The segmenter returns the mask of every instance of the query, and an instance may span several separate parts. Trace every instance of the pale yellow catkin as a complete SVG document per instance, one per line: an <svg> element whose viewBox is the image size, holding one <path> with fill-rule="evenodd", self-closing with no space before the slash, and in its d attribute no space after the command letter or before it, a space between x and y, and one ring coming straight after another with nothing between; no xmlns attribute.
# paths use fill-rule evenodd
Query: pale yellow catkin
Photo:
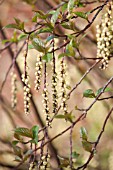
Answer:
<svg viewBox="0 0 113 170"><path fill-rule="evenodd" d="M105 14L104 14L102 19L100 25L97 25L96 30L97 28L96 38L97 36L97 58L102 58L102 63L100 68L102 69L106 69L108 66L109 61L111 56L112 56L113 51L112 49L113 45L112 47L113 39L113 16L112 18L113 10L113 2L111 2L113 1L109 2L106 8L106 10Z"/></svg>

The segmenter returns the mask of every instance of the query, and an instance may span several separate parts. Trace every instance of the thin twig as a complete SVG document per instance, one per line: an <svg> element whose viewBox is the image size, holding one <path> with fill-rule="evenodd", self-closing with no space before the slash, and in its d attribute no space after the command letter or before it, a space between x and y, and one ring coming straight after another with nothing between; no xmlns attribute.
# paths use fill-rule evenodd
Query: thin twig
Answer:
<svg viewBox="0 0 113 170"><path fill-rule="evenodd" d="M107 124L109 118L113 111L113 106L110 111L108 113L103 124L102 129L98 136L93 148L88 159L85 164L77 168L76 170L82 169L82 170L86 169L89 163L92 159L94 156L97 146L98 145L103 134L105 130L105 128Z"/></svg>

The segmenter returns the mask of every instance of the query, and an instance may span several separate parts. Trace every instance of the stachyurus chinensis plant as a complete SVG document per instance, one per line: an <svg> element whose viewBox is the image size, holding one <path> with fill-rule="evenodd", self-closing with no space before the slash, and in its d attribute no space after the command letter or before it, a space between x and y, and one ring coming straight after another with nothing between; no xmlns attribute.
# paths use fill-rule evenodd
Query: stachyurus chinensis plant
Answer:
<svg viewBox="0 0 113 170"><path fill-rule="evenodd" d="M0 51L2 56L2 52L8 49L12 62L1 85L0 96L2 106L4 106L5 99L3 94L4 90L4 85L7 84L7 78L11 70L11 110L17 115L18 111L18 107L20 100L19 95L18 84L20 81L24 89L20 91L23 95L23 99L21 102L24 106L24 111L20 110L26 119L32 114L36 120L37 124L33 124L33 120L31 116L30 118L33 126L18 126L14 128L12 146L15 157L16 165L11 165L12 170L13 169L46 170L74 170L85 169L92 170L102 168L98 161L99 155L100 157L97 147L101 142L100 140L102 137L109 119L112 121L111 115L113 110L112 102L109 101L113 99L112 89L113 83L112 68L110 71L110 63L112 63L112 57L113 53L112 49L113 37L113 2L110 0L105 1L101 0L90 1L86 0L67 0L61 1L59 0L57 5L46 12L35 8L39 1L24 1L30 5L33 5L33 16L31 19L30 29L26 27L26 22L14 17L15 22L2 27L1 25L1 30L3 47ZM99 129L93 136L91 132L93 128L97 129L97 119L100 111L100 107L104 108L107 113L99 123ZM8 31L11 29L15 30L13 31L11 38L8 39L5 34L6 29ZM92 55L88 54L90 47L93 51L93 46L97 46L97 55L92 51ZM101 19L96 27L96 34L92 27L98 18L101 17ZM60 144L58 146L53 142L56 138ZM23 70L19 64L19 60L22 60ZM109 152L107 157L111 159L111 155L113 152ZM35 64L33 66L29 61L33 60ZM62 136L67 134L68 134L63 141ZM52 4L48 0L43 3ZM107 77L106 77L108 68L110 73ZM94 105L98 106L93 111ZM87 125L90 120L92 125ZM111 170L111 164L107 168ZM29 74L32 69L33 75ZM13 116L10 118L15 122ZM91 160L96 161L92 164ZM73 71L75 67L77 71ZM40 107L40 112L37 108ZM13 55L13 48L15 49Z"/></svg>

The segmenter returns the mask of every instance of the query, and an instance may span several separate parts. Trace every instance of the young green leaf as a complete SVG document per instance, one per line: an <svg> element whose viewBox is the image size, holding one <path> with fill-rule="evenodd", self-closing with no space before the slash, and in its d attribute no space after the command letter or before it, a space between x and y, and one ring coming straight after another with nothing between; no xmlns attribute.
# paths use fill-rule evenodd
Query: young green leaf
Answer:
<svg viewBox="0 0 113 170"><path fill-rule="evenodd" d="M73 12L79 17L87 20L88 19L88 15L86 13L82 12Z"/></svg>
<svg viewBox="0 0 113 170"><path fill-rule="evenodd" d="M65 119L67 117L64 115L59 115L61 114L57 115L56 114L55 118L60 119Z"/></svg>
<svg viewBox="0 0 113 170"><path fill-rule="evenodd" d="M80 130L80 135L82 139L83 140L87 140L88 136L87 138L87 132L85 128L83 127L81 127Z"/></svg>
<svg viewBox="0 0 113 170"><path fill-rule="evenodd" d="M95 95L92 89L88 89L83 92L83 97L90 98L95 98Z"/></svg>
<svg viewBox="0 0 113 170"><path fill-rule="evenodd" d="M32 22L37 22L37 15L36 15L32 18Z"/></svg>
<svg viewBox="0 0 113 170"><path fill-rule="evenodd" d="M14 154L21 158L23 157L23 153L21 148L19 146L13 145L12 145L14 152Z"/></svg>
<svg viewBox="0 0 113 170"><path fill-rule="evenodd" d="M12 145L16 145L20 142L16 140L15 140L13 142L12 140Z"/></svg>
<svg viewBox="0 0 113 170"><path fill-rule="evenodd" d="M23 139L18 133L14 133L14 138L15 138L20 141L24 140Z"/></svg>
<svg viewBox="0 0 113 170"><path fill-rule="evenodd" d="M68 23L66 22L64 23L61 24L61 25L63 28L71 30L71 27L69 21Z"/></svg>
<svg viewBox="0 0 113 170"><path fill-rule="evenodd" d="M60 55L59 53L58 59L62 58L63 57L68 56L68 54L66 53L61 53Z"/></svg>
<svg viewBox="0 0 113 170"><path fill-rule="evenodd" d="M63 115L59 115L61 114L55 116L55 118L60 119L65 119L67 121L71 122L72 124L74 117L72 114L72 112L68 113L70 114Z"/></svg>
<svg viewBox="0 0 113 170"><path fill-rule="evenodd" d="M33 138L32 138L35 144L39 143L38 142L38 136L39 126L35 125L37 126L33 126L32 129L31 128Z"/></svg>
<svg viewBox="0 0 113 170"><path fill-rule="evenodd" d="M22 158L18 157L20 156L15 156L15 160L14 161L18 162L22 162Z"/></svg>
<svg viewBox="0 0 113 170"><path fill-rule="evenodd" d="M37 22L37 18L42 19L46 19L48 16L48 14L45 14L43 11L39 10L38 10L34 12L36 12L36 13L34 17L32 18L32 22Z"/></svg>
<svg viewBox="0 0 113 170"><path fill-rule="evenodd" d="M10 42L10 38L9 40L7 39L5 39L1 41L3 45L6 43Z"/></svg>
<svg viewBox="0 0 113 170"><path fill-rule="evenodd" d="M68 12L72 12L72 11L74 7L74 2L76 1L72 0L69 0L68 3L68 4L67 8Z"/></svg>
<svg viewBox="0 0 113 170"><path fill-rule="evenodd" d="M69 4L65 3L64 3L61 8L61 12L64 13L67 9L67 5Z"/></svg>
<svg viewBox="0 0 113 170"><path fill-rule="evenodd" d="M14 19L17 25L19 25L21 22L21 20L17 18L14 17Z"/></svg>
<svg viewBox="0 0 113 170"><path fill-rule="evenodd" d="M35 49L33 45L31 44L29 44L28 47L28 49Z"/></svg>
<svg viewBox="0 0 113 170"><path fill-rule="evenodd" d="M51 18L51 22L53 26L54 26L57 20L60 13L60 10L58 8L54 13Z"/></svg>
<svg viewBox="0 0 113 170"><path fill-rule="evenodd" d="M26 161L32 153L32 150L28 150L24 155L23 161Z"/></svg>
<svg viewBox="0 0 113 170"><path fill-rule="evenodd" d="M14 131L16 134L27 137L32 138L32 134L30 130L28 128L20 127L18 129L17 127Z"/></svg>
<svg viewBox="0 0 113 170"><path fill-rule="evenodd" d="M51 35L47 37L46 42L48 42L55 38L55 36L53 35Z"/></svg>
<svg viewBox="0 0 113 170"><path fill-rule="evenodd" d="M52 29L49 27L44 27L46 28L42 28L35 34L46 33L52 33Z"/></svg>
<svg viewBox="0 0 113 170"><path fill-rule="evenodd" d="M46 53L42 58L42 60L46 62L50 62L52 59L52 53Z"/></svg>
<svg viewBox="0 0 113 170"><path fill-rule="evenodd" d="M14 28L19 30L20 29L18 25L16 24L9 24L4 27L5 28Z"/></svg>
<svg viewBox="0 0 113 170"><path fill-rule="evenodd" d="M99 88L96 92L95 96L97 96L102 92L103 88ZM112 89L108 87L104 90L104 92L108 92L112 91Z"/></svg>
<svg viewBox="0 0 113 170"><path fill-rule="evenodd" d="M67 54L73 57L75 57L75 50L71 43L71 41L66 47L66 53L69 53Z"/></svg>
<svg viewBox="0 0 113 170"><path fill-rule="evenodd" d="M85 151L90 152L92 151L92 144L89 142L85 140L82 140L82 145Z"/></svg>
<svg viewBox="0 0 113 170"><path fill-rule="evenodd" d="M38 38L33 38L32 43L32 44L36 50L38 50L40 52L45 52L45 44L42 42L44 41L42 41Z"/></svg>
<svg viewBox="0 0 113 170"><path fill-rule="evenodd" d="M78 158L80 154L75 151L73 152L72 153L72 157L73 159L77 159Z"/></svg>
<svg viewBox="0 0 113 170"><path fill-rule="evenodd" d="M28 35L23 33L18 36L18 41L20 41L26 38L27 36Z"/></svg>

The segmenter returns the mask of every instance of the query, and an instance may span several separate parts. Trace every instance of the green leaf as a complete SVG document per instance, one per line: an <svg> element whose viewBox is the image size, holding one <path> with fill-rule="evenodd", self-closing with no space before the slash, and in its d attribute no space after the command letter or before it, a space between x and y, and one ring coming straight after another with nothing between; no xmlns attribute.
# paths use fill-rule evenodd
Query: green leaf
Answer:
<svg viewBox="0 0 113 170"><path fill-rule="evenodd" d="M32 22L37 22L37 15L36 15L32 18Z"/></svg>
<svg viewBox="0 0 113 170"><path fill-rule="evenodd" d="M15 133L14 134L14 138L15 138L20 141L24 140L23 139L19 134Z"/></svg>
<svg viewBox="0 0 113 170"><path fill-rule="evenodd" d="M72 12L72 11L74 7L74 0L69 0L67 8L68 12Z"/></svg>
<svg viewBox="0 0 113 170"><path fill-rule="evenodd" d="M32 20L32 22L37 22L37 18L42 19L46 19L48 16L48 14L46 14L42 11L40 10L35 11L36 13Z"/></svg>
<svg viewBox="0 0 113 170"><path fill-rule="evenodd" d="M17 32L18 31L14 30L13 35L11 39L11 42L13 42L17 43L18 41L17 36Z"/></svg>
<svg viewBox="0 0 113 170"><path fill-rule="evenodd" d="M60 119L65 119L67 117L64 115L59 115L61 114L57 115L56 114L55 118Z"/></svg>
<svg viewBox="0 0 113 170"><path fill-rule="evenodd" d="M21 20L17 18L14 17L14 19L17 25L19 25L21 22Z"/></svg>
<svg viewBox="0 0 113 170"><path fill-rule="evenodd" d="M67 167L69 164L69 158L60 157L58 154L58 158L59 158L61 163L60 167Z"/></svg>
<svg viewBox="0 0 113 170"><path fill-rule="evenodd" d="M20 127L18 129L17 127L14 131L16 134L27 137L32 138L32 134L30 130L28 128Z"/></svg>
<svg viewBox="0 0 113 170"><path fill-rule="evenodd" d="M19 25L19 29L22 30L24 30L24 22L21 22Z"/></svg>
<svg viewBox="0 0 113 170"><path fill-rule="evenodd" d="M95 98L95 95L92 89L88 89L83 92L83 97L90 98Z"/></svg>
<svg viewBox="0 0 113 170"><path fill-rule="evenodd" d="M21 148L19 146L13 145L11 146L13 146L14 154L21 158L23 157L23 153Z"/></svg>
<svg viewBox="0 0 113 170"><path fill-rule="evenodd" d="M4 27L5 28L11 28L20 29L18 25L16 24L9 24Z"/></svg>
<svg viewBox="0 0 113 170"><path fill-rule="evenodd" d="M52 33L52 29L49 27L44 27L46 28L41 28L36 34L44 33L49 32L47 33Z"/></svg>
<svg viewBox="0 0 113 170"><path fill-rule="evenodd" d="M55 38L55 36L53 35L51 35L47 37L46 42L48 42Z"/></svg>
<svg viewBox="0 0 113 170"><path fill-rule="evenodd" d="M57 11L54 10L52 10L47 13L52 15Z"/></svg>
<svg viewBox="0 0 113 170"><path fill-rule="evenodd" d="M65 115L60 115L60 114L55 116L55 118L60 119L65 119L67 121L71 122L72 124L74 117L72 114L72 112L69 113Z"/></svg>
<svg viewBox="0 0 113 170"><path fill-rule="evenodd" d="M3 39L5 40L2 40L2 44L4 44L9 42L11 41L7 39Z"/></svg>
<svg viewBox="0 0 113 170"><path fill-rule="evenodd" d="M75 50L71 43L71 41L66 47L66 53L69 53L67 54L73 57L75 57Z"/></svg>
<svg viewBox="0 0 113 170"><path fill-rule="evenodd" d="M69 4L65 3L64 3L61 8L61 12L64 13L67 9L67 5Z"/></svg>
<svg viewBox="0 0 113 170"><path fill-rule="evenodd" d="M63 23L60 25L66 29L71 29L70 23L65 23L67 22Z"/></svg>
<svg viewBox="0 0 113 170"><path fill-rule="evenodd" d="M58 59L62 58L63 57L68 56L68 54L66 53L61 53L60 55L59 53Z"/></svg>
<svg viewBox="0 0 113 170"><path fill-rule="evenodd" d="M32 153L32 150L28 150L24 155L24 156L23 160L26 161Z"/></svg>
<svg viewBox="0 0 113 170"><path fill-rule="evenodd" d="M20 156L15 156L15 160L14 161L18 162L22 162L22 158L18 157Z"/></svg>
<svg viewBox="0 0 113 170"><path fill-rule="evenodd" d="M50 62L52 59L52 53L46 53L42 58L42 60L46 62Z"/></svg>
<svg viewBox="0 0 113 170"><path fill-rule="evenodd" d="M12 145L16 145L20 142L16 140L15 140L13 142L12 140Z"/></svg>
<svg viewBox="0 0 113 170"><path fill-rule="evenodd" d="M99 88L96 92L95 96L97 96L102 92L103 88ZM112 89L108 87L104 90L104 92L108 92L112 91Z"/></svg>
<svg viewBox="0 0 113 170"><path fill-rule="evenodd" d="M33 126L31 130L32 131L33 139L34 143L37 144L38 142L38 136L39 126L35 125L37 126Z"/></svg>
<svg viewBox="0 0 113 170"><path fill-rule="evenodd" d="M77 5L77 7L83 7L83 3L79 2L82 0L76 0L75 5Z"/></svg>
<svg viewBox="0 0 113 170"><path fill-rule="evenodd" d="M73 12L79 17L87 20L88 18L88 17L87 13L81 12Z"/></svg>
<svg viewBox="0 0 113 170"><path fill-rule="evenodd" d="M44 41L42 41L38 38L33 38L32 43L32 44L36 50L38 50L40 52L45 52L45 44L42 42Z"/></svg>
<svg viewBox="0 0 113 170"><path fill-rule="evenodd" d="M72 157L73 159L77 159L78 158L80 154L75 151L73 152L72 153Z"/></svg>
<svg viewBox="0 0 113 170"><path fill-rule="evenodd" d="M80 130L80 135L83 140L87 140L87 132L85 128L83 127L81 127Z"/></svg>
<svg viewBox="0 0 113 170"><path fill-rule="evenodd" d="M58 8L54 13L51 18L51 22L53 26L54 26L54 25L56 22L60 13L60 10Z"/></svg>
<svg viewBox="0 0 113 170"><path fill-rule="evenodd" d="M89 142L85 140L82 140L82 145L85 151L90 152L92 151L92 144Z"/></svg>
<svg viewBox="0 0 113 170"><path fill-rule="evenodd" d="M18 41L20 41L26 38L27 36L28 35L23 33L18 36Z"/></svg>
<svg viewBox="0 0 113 170"><path fill-rule="evenodd" d="M28 49L34 49L34 46L31 44L29 44L28 47Z"/></svg>

